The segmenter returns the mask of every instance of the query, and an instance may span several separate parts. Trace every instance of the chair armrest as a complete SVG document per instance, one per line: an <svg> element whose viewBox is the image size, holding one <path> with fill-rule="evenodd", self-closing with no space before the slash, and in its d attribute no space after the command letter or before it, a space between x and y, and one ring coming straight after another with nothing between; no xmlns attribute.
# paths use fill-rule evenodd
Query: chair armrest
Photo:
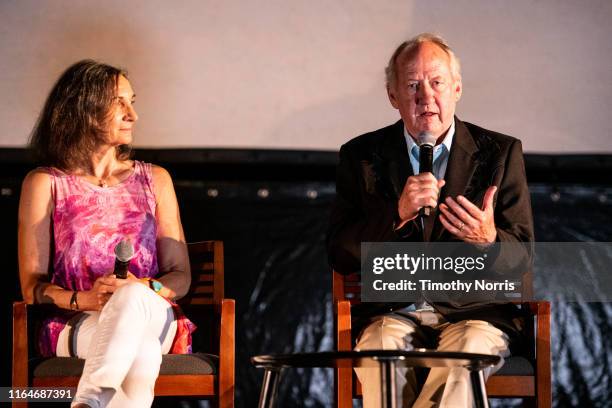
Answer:
<svg viewBox="0 0 612 408"><path fill-rule="evenodd" d="M551 335L550 327L551 323L551 302L541 301L536 303L536 368L537 382L538 406L552 406L551 363L551 351L550 347Z"/></svg>
<svg viewBox="0 0 612 408"><path fill-rule="evenodd" d="M526 302L522 304L534 315L536 325L535 329L536 349L536 358L543 354L547 354L544 357L550 361L550 338L551 316L551 304L547 301L540 301L536 302Z"/></svg>
<svg viewBox="0 0 612 408"><path fill-rule="evenodd" d="M548 407L552 406L551 362L550 336L551 318L551 306L550 302L544 301L536 302L524 302L523 306L529 310L535 317L535 328L534 332L535 342L535 353L536 361L535 365L536 377L536 394L537 406Z"/></svg>
<svg viewBox="0 0 612 408"><path fill-rule="evenodd" d="M12 366L12 387L28 387L28 338L27 315L27 303L23 301L13 302L13 311Z"/></svg>
<svg viewBox="0 0 612 408"><path fill-rule="evenodd" d="M539 303L543 303L542 302L532 301L528 301L526 302L517 302L519 303L516 303L521 305L528 310L534 315L537 316L538 314Z"/></svg>
<svg viewBox="0 0 612 408"><path fill-rule="evenodd" d="M340 300L335 303L336 313L336 343L338 351L348 351L352 350L351 332L351 305L349 300ZM352 407L353 384L353 371L350 362L343 362L334 370L335 382L335 391L338 408L348 408Z"/></svg>
<svg viewBox="0 0 612 408"><path fill-rule="evenodd" d="M221 311L220 316L220 321L219 358L219 372L218 376L219 388L219 394L218 396L220 408L228 408L233 407L234 398L235 370L235 301L232 299L222 299L220 307Z"/></svg>
<svg viewBox="0 0 612 408"><path fill-rule="evenodd" d="M550 334L551 312L551 306L550 302L546 301L542 301L538 302L530 302L535 305L535 312L537 325L536 332L536 336L537 340L546 340L546 343L541 345L536 343L536 348L542 346L550 350Z"/></svg>
<svg viewBox="0 0 612 408"><path fill-rule="evenodd" d="M337 351L349 351L352 349L351 334L351 315L350 310L351 306L349 301L345 300L341 300L336 303L337 319L337 340Z"/></svg>

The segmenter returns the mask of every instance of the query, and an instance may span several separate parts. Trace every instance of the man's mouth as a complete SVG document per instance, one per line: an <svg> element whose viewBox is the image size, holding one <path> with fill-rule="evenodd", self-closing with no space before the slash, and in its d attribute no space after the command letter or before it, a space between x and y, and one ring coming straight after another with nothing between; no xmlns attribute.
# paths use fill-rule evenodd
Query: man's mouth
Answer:
<svg viewBox="0 0 612 408"><path fill-rule="evenodd" d="M437 113L431 112L424 112L418 115L421 117L429 117L437 115Z"/></svg>

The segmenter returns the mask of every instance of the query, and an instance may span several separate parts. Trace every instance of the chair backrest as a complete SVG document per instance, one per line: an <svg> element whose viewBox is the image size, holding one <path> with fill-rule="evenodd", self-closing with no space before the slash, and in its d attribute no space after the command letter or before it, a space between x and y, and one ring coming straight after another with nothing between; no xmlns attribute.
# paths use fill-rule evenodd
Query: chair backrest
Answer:
<svg viewBox="0 0 612 408"><path fill-rule="evenodd" d="M350 301L351 305L358 304L361 302L361 278L360 273L353 273L348 275L344 275L334 270L333 273L333 284L332 282L333 300L335 304L337 301L346 300Z"/></svg>
<svg viewBox="0 0 612 408"><path fill-rule="evenodd" d="M191 284L188 293L178 301L184 312L198 328L192 338L194 351L219 354L220 328L220 314L221 302L224 296L224 254L222 241L202 241L187 244L191 273Z"/></svg>
<svg viewBox="0 0 612 408"><path fill-rule="evenodd" d="M219 305L224 295L224 274L223 245L223 241L201 241L187 244L190 263L192 280L188 294L178 302L182 305Z"/></svg>

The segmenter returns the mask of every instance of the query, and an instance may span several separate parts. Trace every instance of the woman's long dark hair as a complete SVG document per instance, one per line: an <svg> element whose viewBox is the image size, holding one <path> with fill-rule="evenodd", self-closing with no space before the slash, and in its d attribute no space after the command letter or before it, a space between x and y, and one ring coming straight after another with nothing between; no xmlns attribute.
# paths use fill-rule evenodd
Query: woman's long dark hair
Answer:
<svg viewBox="0 0 612 408"><path fill-rule="evenodd" d="M82 60L69 67L61 76L50 92L30 139L30 146L41 165L50 166L69 171L85 166L98 145L105 140L107 135L110 109L117 95L117 85L120 74L127 77L125 70L91 60ZM122 160L129 158L130 146L124 145L117 149L118 158Z"/></svg>

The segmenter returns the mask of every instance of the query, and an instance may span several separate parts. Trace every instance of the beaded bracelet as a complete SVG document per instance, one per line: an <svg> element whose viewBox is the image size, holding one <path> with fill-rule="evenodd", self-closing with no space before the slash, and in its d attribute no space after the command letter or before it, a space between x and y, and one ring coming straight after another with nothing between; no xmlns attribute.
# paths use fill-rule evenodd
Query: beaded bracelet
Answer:
<svg viewBox="0 0 612 408"><path fill-rule="evenodd" d="M153 290L154 292L159 294L159 292L163 289L163 285L160 281L150 278L141 278L140 281L145 282L148 284L149 288Z"/></svg>

